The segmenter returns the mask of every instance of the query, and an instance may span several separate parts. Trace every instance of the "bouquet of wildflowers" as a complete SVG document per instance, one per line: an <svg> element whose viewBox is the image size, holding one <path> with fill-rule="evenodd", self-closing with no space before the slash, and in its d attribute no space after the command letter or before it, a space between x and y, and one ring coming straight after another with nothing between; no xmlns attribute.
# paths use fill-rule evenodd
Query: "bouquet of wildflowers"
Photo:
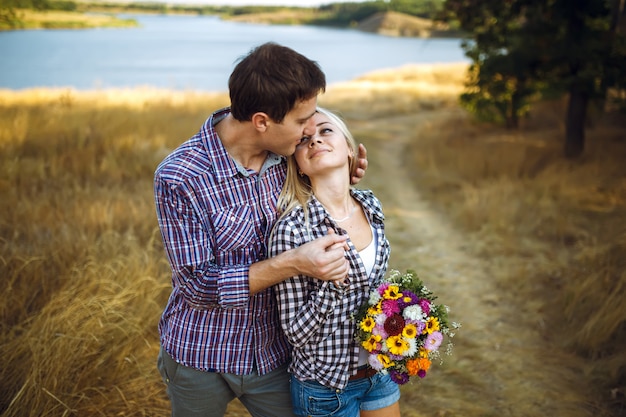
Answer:
<svg viewBox="0 0 626 417"><path fill-rule="evenodd" d="M426 288L415 272L410 270L404 274L392 269L385 281L371 292L368 302L360 309L355 318L357 328L356 337L361 346L369 352L369 365L377 371L390 374L392 380L398 384L406 384L412 376L425 377L434 359L441 358L439 349L443 343L444 337L448 337L446 353L451 354L453 331L461 325L448 322L448 306L433 303L437 297Z"/></svg>

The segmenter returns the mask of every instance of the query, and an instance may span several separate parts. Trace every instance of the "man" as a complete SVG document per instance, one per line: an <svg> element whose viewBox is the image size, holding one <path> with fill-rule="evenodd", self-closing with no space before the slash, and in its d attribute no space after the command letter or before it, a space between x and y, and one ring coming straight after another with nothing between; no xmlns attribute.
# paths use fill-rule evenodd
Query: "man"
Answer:
<svg viewBox="0 0 626 417"><path fill-rule="evenodd" d="M294 275L302 274L334 281L346 278L349 266L344 254L345 237L332 234L267 260L266 243L276 218L276 202L285 178L286 164L283 156L292 154L302 138L316 132L310 121L316 109L318 95L326 90L325 76L316 63L288 48L271 42L255 48L237 64L229 79L230 107L216 111L204 124L199 132L165 158L155 172L155 199L159 224L172 273L173 289L159 324L161 347L158 364L171 401L173 416L223 416L229 402L237 396L253 416L292 416L287 369L289 355L288 344L281 331L271 286ZM365 149L361 147L359 178L367 165Z"/></svg>

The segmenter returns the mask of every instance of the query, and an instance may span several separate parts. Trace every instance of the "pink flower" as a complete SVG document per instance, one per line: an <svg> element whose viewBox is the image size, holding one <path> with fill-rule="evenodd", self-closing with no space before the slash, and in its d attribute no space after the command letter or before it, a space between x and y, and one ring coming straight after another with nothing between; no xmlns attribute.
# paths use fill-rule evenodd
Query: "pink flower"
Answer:
<svg viewBox="0 0 626 417"><path fill-rule="evenodd" d="M381 325L376 325L372 331L372 334L376 335L380 335L382 340L386 340L387 339L389 335L387 333L384 329L384 323L379 324Z"/></svg>
<svg viewBox="0 0 626 417"><path fill-rule="evenodd" d="M384 366L379 360L377 355L369 355L368 360L369 365L375 370L378 371L382 370Z"/></svg>
<svg viewBox="0 0 626 417"><path fill-rule="evenodd" d="M401 310L399 304L397 300L389 299L388 300L384 300L382 303L382 309L385 315L389 317L400 312Z"/></svg>
<svg viewBox="0 0 626 417"><path fill-rule="evenodd" d="M386 282L382 284L377 288L377 290L381 297L382 296L383 296L386 290L387 290L390 285L390 283Z"/></svg>
<svg viewBox="0 0 626 417"><path fill-rule="evenodd" d="M441 344L443 339L443 335L441 332L435 331L430 334L427 337L424 344L424 348L430 351L433 351L438 349Z"/></svg>

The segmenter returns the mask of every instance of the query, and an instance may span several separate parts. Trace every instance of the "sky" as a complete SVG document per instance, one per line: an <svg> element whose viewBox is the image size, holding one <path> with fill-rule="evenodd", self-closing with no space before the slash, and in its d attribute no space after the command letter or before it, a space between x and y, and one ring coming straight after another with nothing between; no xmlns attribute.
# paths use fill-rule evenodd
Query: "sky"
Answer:
<svg viewBox="0 0 626 417"><path fill-rule="evenodd" d="M351 2L361 2L366 0L161 0L161 2L170 3L195 4L218 5L236 6L247 5L276 5L295 6L310 7L319 6L323 4Z"/></svg>

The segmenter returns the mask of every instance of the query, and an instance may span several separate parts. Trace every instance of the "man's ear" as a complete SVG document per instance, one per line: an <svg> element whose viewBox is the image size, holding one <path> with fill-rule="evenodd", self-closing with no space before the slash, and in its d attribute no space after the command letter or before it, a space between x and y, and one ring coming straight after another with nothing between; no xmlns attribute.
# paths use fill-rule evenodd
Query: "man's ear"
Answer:
<svg viewBox="0 0 626 417"><path fill-rule="evenodd" d="M253 114L251 119L252 123L255 128L256 129L261 132L265 132L268 128L271 122L272 122L270 118L266 113L262 112L258 112Z"/></svg>

